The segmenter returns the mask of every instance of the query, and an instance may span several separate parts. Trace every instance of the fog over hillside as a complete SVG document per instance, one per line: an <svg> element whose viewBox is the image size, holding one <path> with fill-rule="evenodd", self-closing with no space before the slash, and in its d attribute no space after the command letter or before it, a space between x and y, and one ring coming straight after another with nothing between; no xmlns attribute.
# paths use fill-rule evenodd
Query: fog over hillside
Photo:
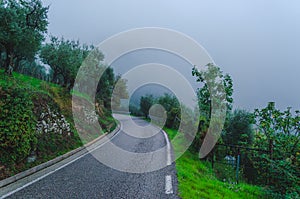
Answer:
<svg viewBox="0 0 300 199"><path fill-rule="evenodd" d="M141 87L134 92L130 99L130 104L135 106L138 107L139 107L140 102L140 98L143 96L148 95L153 95L153 97L159 97L164 95L165 94L175 95L170 90L163 86L155 84L150 84L142 87Z"/></svg>
<svg viewBox="0 0 300 199"><path fill-rule="evenodd" d="M118 59L113 62L111 66L114 70L116 74L124 75L131 72L131 70L144 64L153 63L157 63L165 65L170 67L175 70L182 75L187 82L195 91L203 85L195 81L196 79L192 75L192 71L193 65L189 63L183 58L169 52L164 51L155 49L142 49L144 50L134 51L129 53L122 56ZM141 97L147 95L153 95L154 97L158 97L163 95L166 93L171 94L175 94L171 90L162 85L154 84L149 84L140 87L135 91L131 97L130 102L138 106ZM168 79L173 78L171 74L162 74ZM137 77L137 79L144 78L142 77ZM181 86L179 81L178 86ZM145 76L150 74L144 74Z"/></svg>

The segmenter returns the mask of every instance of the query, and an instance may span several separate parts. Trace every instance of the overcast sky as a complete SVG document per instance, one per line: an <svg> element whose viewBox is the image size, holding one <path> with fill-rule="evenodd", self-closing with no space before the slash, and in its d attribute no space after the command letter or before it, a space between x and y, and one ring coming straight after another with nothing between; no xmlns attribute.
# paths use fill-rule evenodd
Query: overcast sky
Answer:
<svg viewBox="0 0 300 199"><path fill-rule="evenodd" d="M48 32L55 36L63 36L68 39L80 39L81 42L96 45L111 36L125 30L144 27L159 27L172 29L183 33L193 38L205 48L218 66L226 73L230 74L234 82L234 107L244 108L249 110L265 107L268 101L275 101L278 108L284 108L290 106L300 110L300 77L300 1L296 0L283 1L271 0L250 0L246 1L238 0L209 0L205 1L197 0L186 1L182 0L120 0L43 0L45 5L50 5L49 18L50 22ZM132 62L127 60L127 64Z"/></svg>

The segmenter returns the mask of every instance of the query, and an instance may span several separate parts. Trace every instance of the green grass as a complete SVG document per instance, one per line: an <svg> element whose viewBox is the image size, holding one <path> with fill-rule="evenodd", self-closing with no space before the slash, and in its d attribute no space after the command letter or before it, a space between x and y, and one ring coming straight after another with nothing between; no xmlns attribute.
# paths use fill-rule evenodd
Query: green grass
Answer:
<svg viewBox="0 0 300 199"><path fill-rule="evenodd" d="M178 177L179 185L179 196L185 199L216 199L222 198L225 199L245 198L249 199L264 198L264 190L260 187L250 185L241 183L237 185L235 184L229 184L218 180L210 166L210 163L204 161L200 161L197 154L195 154L187 150L180 158L176 160L176 168ZM172 140L177 133L176 130L164 129ZM172 143L174 149L176 152L176 148L180 148L180 139L177 141Z"/></svg>
<svg viewBox="0 0 300 199"><path fill-rule="evenodd" d="M71 93L73 96L76 96L86 100L91 103L92 103L92 100L89 95L82 93L79 92L75 90L72 90Z"/></svg>
<svg viewBox="0 0 300 199"><path fill-rule="evenodd" d="M72 95L67 89L55 84L50 83L36 78L14 72L12 76L4 75L4 70L0 69L0 91L5 88L5 92L9 93L16 89L19 89L29 95L32 101L43 103L56 108L60 113L64 115L67 120L71 125L72 132L74 133L74 136L65 142L61 142L61 140L53 137L47 137L45 144L47 146L52 146L57 150L52 152L46 150L38 153L37 161L33 163L27 163L26 160L16 163L13 165L6 165L5 172L1 174L2 170L0 169L0 179L13 175L19 172L37 165L63 154L73 149L77 148L103 134L100 132L87 140L83 140L79 135L75 127L72 111ZM112 131L116 125L111 115L107 110L103 108L99 120L100 124L103 125L103 131ZM88 96L77 92L72 92L77 96L84 99L89 102ZM39 144L44 144L43 139L39 138ZM31 117L32 120L36 120L39 116L38 114L36 117ZM1 110L1 99L0 101L0 112ZM0 168L2 164L0 161Z"/></svg>
<svg viewBox="0 0 300 199"><path fill-rule="evenodd" d="M37 91L46 92L46 88L44 87L49 86L55 88L60 88L58 85L51 83L46 82L29 76L20 74L15 72L13 72L13 76L8 76L5 74L3 69L1 69L0 72L0 86L16 86L20 88L32 89L33 90Z"/></svg>
<svg viewBox="0 0 300 199"><path fill-rule="evenodd" d="M14 71L12 76L7 76L9 75L5 74L3 69L0 69L0 87L20 88L33 95L36 94L45 94L52 98L59 106L62 111L62 112L67 118L71 120L72 115L71 104L71 97L70 92L66 89L56 84L44 81L30 76L21 74Z"/></svg>
<svg viewBox="0 0 300 199"><path fill-rule="evenodd" d="M167 133L170 140L174 140L173 139L178 133L178 131L173 129L165 129Z"/></svg>

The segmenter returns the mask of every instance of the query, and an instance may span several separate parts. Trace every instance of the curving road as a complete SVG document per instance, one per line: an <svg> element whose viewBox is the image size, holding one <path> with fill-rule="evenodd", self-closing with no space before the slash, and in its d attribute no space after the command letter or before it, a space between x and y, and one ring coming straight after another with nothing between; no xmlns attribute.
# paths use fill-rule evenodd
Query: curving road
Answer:
<svg viewBox="0 0 300 199"><path fill-rule="evenodd" d="M149 198L153 199L160 198L177 198L177 181L175 167L175 163L171 163L171 148L164 132L160 131L154 126L138 118L132 118L122 115L114 115L121 123L121 130L107 141L95 147L92 151L77 158L68 164L61 166L54 171L39 178L26 183L22 188L14 188L15 190L4 195L7 198L110 198L127 198L131 199L136 198Z"/></svg>

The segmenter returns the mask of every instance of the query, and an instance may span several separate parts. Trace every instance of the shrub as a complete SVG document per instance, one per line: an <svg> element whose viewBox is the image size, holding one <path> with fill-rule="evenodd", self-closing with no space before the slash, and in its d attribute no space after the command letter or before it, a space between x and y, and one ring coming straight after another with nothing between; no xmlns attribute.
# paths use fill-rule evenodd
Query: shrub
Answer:
<svg viewBox="0 0 300 199"><path fill-rule="evenodd" d="M225 144L237 145L244 146L250 146L253 142L254 133L251 127L252 123L251 118L251 114L246 111L242 110L235 110L232 115L229 115L228 123L225 128L225 132L222 134L222 138Z"/></svg>
<svg viewBox="0 0 300 199"><path fill-rule="evenodd" d="M16 89L8 87L4 88L0 87L0 161L2 165L8 166L12 166L21 161L29 155L31 151L35 149L37 143L37 139L35 135L35 126L36 120L33 113L33 104L30 98L30 93L26 89L22 89L18 88Z"/></svg>

